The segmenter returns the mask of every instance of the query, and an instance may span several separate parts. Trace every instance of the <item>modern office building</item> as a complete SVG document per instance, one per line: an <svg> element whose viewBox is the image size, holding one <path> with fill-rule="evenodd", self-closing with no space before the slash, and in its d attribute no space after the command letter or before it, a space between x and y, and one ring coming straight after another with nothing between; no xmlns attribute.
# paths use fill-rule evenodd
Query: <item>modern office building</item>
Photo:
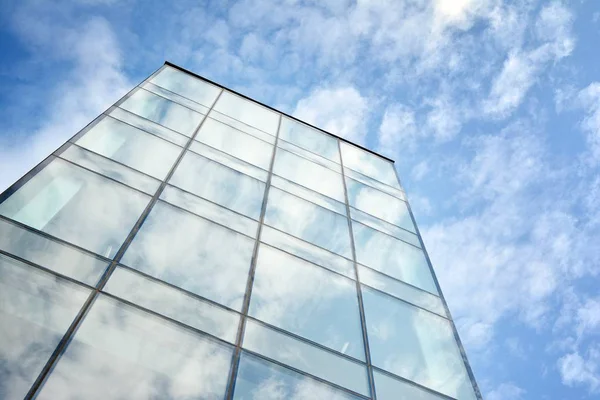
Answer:
<svg viewBox="0 0 600 400"><path fill-rule="evenodd" d="M469 400L481 398L392 161L227 89L168 62L0 196L0 399L288 399Z"/></svg>

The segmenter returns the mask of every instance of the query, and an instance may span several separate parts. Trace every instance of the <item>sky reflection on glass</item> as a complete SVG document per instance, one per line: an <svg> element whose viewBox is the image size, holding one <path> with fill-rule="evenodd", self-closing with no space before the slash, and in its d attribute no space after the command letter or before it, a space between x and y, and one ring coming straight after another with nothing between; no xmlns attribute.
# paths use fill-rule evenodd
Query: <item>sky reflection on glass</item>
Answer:
<svg viewBox="0 0 600 400"><path fill-rule="evenodd" d="M339 164L340 160L337 139L333 137L301 123L286 117L282 117L279 136L280 138L335 162Z"/></svg>
<svg viewBox="0 0 600 400"><path fill-rule="evenodd" d="M279 114L276 113L258 104L243 98L228 91L224 91L219 98L214 106L214 110L231 117L246 124L259 129L269 134L276 135L279 122Z"/></svg>
<svg viewBox="0 0 600 400"><path fill-rule="evenodd" d="M367 176L375 179L379 181L395 188L401 189L394 171L394 167L392 163L380 157L365 151L348 143L341 141L341 149L344 166L352 169Z"/></svg>
<svg viewBox="0 0 600 400"><path fill-rule="evenodd" d="M209 107L214 103L221 88L219 88L199 79L193 77L188 74L166 65L165 68L149 81L153 83L194 101Z"/></svg>

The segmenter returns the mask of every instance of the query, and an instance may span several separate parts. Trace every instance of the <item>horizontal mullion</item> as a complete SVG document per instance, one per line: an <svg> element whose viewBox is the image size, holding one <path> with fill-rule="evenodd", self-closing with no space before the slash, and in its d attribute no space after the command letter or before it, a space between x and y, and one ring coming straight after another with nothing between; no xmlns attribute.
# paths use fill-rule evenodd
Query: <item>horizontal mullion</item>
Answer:
<svg viewBox="0 0 600 400"><path fill-rule="evenodd" d="M214 121L218 123L226 126L242 134L250 136L254 139L258 140L270 146L274 146L274 144L254 135L248 132L246 132L242 130L237 127L230 125L225 122L220 121L212 117L208 116L207 117L207 118ZM196 139L195 140L203 144L207 144L199 140L197 135ZM233 119L235 118L229 117ZM269 133L264 132L267 134ZM237 121L240 122L242 121Z"/></svg>
<svg viewBox="0 0 600 400"><path fill-rule="evenodd" d="M276 360L257 352L243 348L243 352L245 352L255 357L269 362L276 365L292 371L301 375L306 376L324 384L349 394L366 400L370 400L371 398L353 391L347 388L311 374L298 369L289 365Z"/></svg>
<svg viewBox="0 0 600 400"><path fill-rule="evenodd" d="M388 371L373 365L373 370L388 376L389 377L406 383L428 392L432 394L443 398L449 400L457 400L457 399L444 394L418 383L406 378L400 376Z"/></svg>
<svg viewBox="0 0 600 400"><path fill-rule="evenodd" d="M210 106L198 102L198 101L191 99L188 97L176 92L156 83L151 80L147 80L140 84L139 87L143 87L143 85L148 83L155 86L160 87L161 89L174 94L178 96L182 97L189 101L199 105L203 107L207 108L207 113L209 109L210 111ZM173 101L175 100L170 100Z"/></svg>
<svg viewBox="0 0 600 400"><path fill-rule="evenodd" d="M351 218L352 222L358 223L366 227L376 231L380 233L393 238L404 243L423 251L423 249L402 239L398 238L397 237L390 234L382 231L371 226ZM414 235L418 237L417 235L409 231L406 231Z"/></svg>
<svg viewBox="0 0 600 400"><path fill-rule="evenodd" d="M183 107L198 114L206 116L210 109L209 107L202 105L202 106L207 108L206 113L198 111L193 109L188 106L178 102L172 99L170 99L158 93L149 90L140 85L138 88L154 95ZM179 95L179 96L184 97L184 96ZM151 83L152 85L152 82L148 82ZM154 85L157 86L159 85ZM175 92L170 92L173 93Z"/></svg>
<svg viewBox="0 0 600 400"><path fill-rule="evenodd" d="M418 235L414 232L393 223L385 220L370 213L353 206L350 206L350 208L358 211L368 215L369 216L375 219L383 222L392 226L400 229L416 236ZM363 223L363 225L367 225L365 224ZM356 222L361 222L359 221L358 221Z"/></svg>
<svg viewBox="0 0 600 400"><path fill-rule="evenodd" d="M142 128L133 125L109 114L116 108L127 113L145 120L149 122L157 125L176 134L185 138L186 142L191 138L182 133L167 127L161 124L135 113L121 107L114 106L107 110L103 115L110 117L122 123L126 124L144 132L154 136L162 140L164 140L181 148L184 148L184 146L180 145L146 130Z"/></svg>
<svg viewBox="0 0 600 400"><path fill-rule="evenodd" d="M341 165L340 163L327 158L320 155L306 148L289 141L280 138L281 141L291 146L296 147L313 155L321 159L326 161L326 163L333 163L337 165L341 170ZM304 159L325 167L341 175L340 171L336 171L330 167L326 165L317 162L308 158L301 154L294 152L294 150L289 150L283 147L279 146L282 149L293 153L298 156L304 158Z"/></svg>
<svg viewBox="0 0 600 400"><path fill-rule="evenodd" d="M214 162L235 172L243 174L245 176L253 179L263 183L267 182L257 178L249 175L230 166L201 154L191 149L191 147L186 150L196 155L204 158L212 162ZM252 167L257 168L264 172L270 172L247 162L236 157L230 154L217 149L204 143L197 141L197 142L214 150L227 155L248 165Z"/></svg>
<svg viewBox="0 0 600 400"><path fill-rule="evenodd" d="M268 173L269 171L263 168L242 159L230 153L214 147L211 145L203 142L195 138L194 140L199 143L216 151L220 153L226 154L226 155L242 162L252 167L254 167L260 169L260 170ZM190 149L189 151L191 151L206 158L209 158L194 151ZM273 146L274 145L267 143L269 142L263 142L269 144L272 148ZM211 159L210 160L217 162L219 162ZM230 167L228 167L232 169L234 168ZM240 172L242 171L237 171Z"/></svg>
<svg viewBox="0 0 600 400"><path fill-rule="evenodd" d="M378 179L374 178L362 173L357 171L352 168L345 166L345 168L347 168L353 172L368 179L370 179L376 181L382 185L396 191L399 191L405 194L405 192L402 188L397 188L383 182ZM375 189L383 192L381 189L379 189L367 183L362 182L358 181L361 183ZM406 200L399 198L399 197L387 192L384 192L385 193L391 196L398 198L398 199L406 202ZM347 177L352 179L357 180L357 179L350 177L352 176L347 176Z"/></svg>
<svg viewBox="0 0 600 400"><path fill-rule="evenodd" d="M375 269L369 266L357 262L357 265L362 266L360 267L366 268L394 281L401 283L419 291L436 297L441 300L440 296L423 289L401 280L397 278L391 276L385 273ZM370 285L365 285L368 286ZM380 289L375 289L378 290Z"/></svg>
<svg viewBox="0 0 600 400"><path fill-rule="evenodd" d="M266 134L275 138L276 136L259 128L255 127L237 119L227 114L221 112L212 108L210 111L224 116L232 119L250 128L255 129ZM228 125L228 126L232 126L224 122L221 122ZM226 91L231 92L227 88ZM276 113L281 114L281 111ZM239 128L232 127L239 130ZM216 120L220 123L221 121ZM256 103L255 101L252 102Z"/></svg>

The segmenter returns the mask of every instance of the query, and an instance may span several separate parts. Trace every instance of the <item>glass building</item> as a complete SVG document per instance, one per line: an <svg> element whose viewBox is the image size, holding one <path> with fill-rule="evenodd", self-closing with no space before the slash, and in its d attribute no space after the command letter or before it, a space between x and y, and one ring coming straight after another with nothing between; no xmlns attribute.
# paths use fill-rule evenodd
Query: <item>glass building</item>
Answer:
<svg viewBox="0 0 600 400"><path fill-rule="evenodd" d="M438 284L392 161L227 89L168 62L2 194L0 200L0 399L286 399L473 400L481 397Z"/></svg>

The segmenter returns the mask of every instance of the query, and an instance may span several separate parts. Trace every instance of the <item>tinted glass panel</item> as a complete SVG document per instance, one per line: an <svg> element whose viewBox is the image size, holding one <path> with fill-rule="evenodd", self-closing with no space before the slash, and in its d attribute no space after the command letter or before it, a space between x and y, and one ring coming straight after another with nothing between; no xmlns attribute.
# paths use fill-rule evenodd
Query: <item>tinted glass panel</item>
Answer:
<svg viewBox="0 0 600 400"><path fill-rule="evenodd" d="M421 247L419 239L416 234L380 219L369 214L351 207L350 208L350 214L353 219L375 229L388 234L404 241L418 247Z"/></svg>
<svg viewBox="0 0 600 400"><path fill-rule="evenodd" d="M415 228L408 210L407 204L403 201L351 179L346 178L349 202L351 206L368 213L374 216L413 232L415 232Z"/></svg>
<svg viewBox="0 0 600 400"><path fill-rule="evenodd" d="M355 282L268 246L261 245L255 274L249 314L270 324L307 338L345 354L364 360L364 353Z"/></svg>
<svg viewBox="0 0 600 400"><path fill-rule="evenodd" d="M388 185L399 189L400 187L397 180L392 163L382 158L367 152L345 142L341 142L342 159L343 159L344 166L348 167L369 177L376 179Z"/></svg>
<svg viewBox="0 0 600 400"><path fill-rule="evenodd" d="M194 101L189 100L189 99L150 82L147 82L143 84L142 83L141 87L160 96L170 100L194 110L204 114L208 113L209 108L205 106L199 104Z"/></svg>
<svg viewBox="0 0 600 400"><path fill-rule="evenodd" d="M328 196L339 201L344 202L345 198L342 179L341 175L322 166L309 161L301 157L282 149L278 149L275 156L274 173L308 188Z"/></svg>
<svg viewBox="0 0 600 400"><path fill-rule="evenodd" d="M39 265L93 286L97 283L100 277L108 265L106 261L101 260L75 248L68 246L21 228L16 225L0 219L0 249Z"/></svg>
<svg viewBox="0 0 600 400"><path fill-rule="evenodd" d="M282 191L271 186L269 193L268 203L265 216L265 223L299 238L339 254L352 259L347 218Z"/></svg>
<svg viewBox="0 0 600 400"><path fill-rule="evenodd" d="M160 181L117 163L75 145L72 145L60 154L60 158L67 160L93 171L129 186L152 196L156 191L160 185Z"/></svg>
<svg viewBox="0 0 600 400"><path fill-rule="evenodd" d="M250 135L244 133L229 126L209 118L205 121L196 137L197 140L217 149L232 155L243 160L266 170L270 169L269 168L273 150L273 146Z"/></svg>
<svg viewBox="0 0 600 400"><path fill-rule="evenodd" d="M181 133L187 136L191 136L194 131L202 120L203 115L183 106L147 91L143 89L139 89L119 106L129 111Z"/></svg>
<svg viewBox="0 0 600 400"><path fill-rule="evenodd" d="M356 400L361 398L342 391L301 374L274 364L243 352L240 359L240 364L233 399L240 400L299 400L316 399L339 400Z"/></svg>
<svg viewBox="0 0 600 400"><path fill-rule="evenodd" d="M422 250L361 224L352 222L354 235L357 261L362 264L437 295L437 291L426 259Z"/></svg>
<svg viewBox="0 0 600 400"><path fill-rule="evenodd" d="M304 148L331 160L340 163L337 139L331 136L321 132L304 124L295 121L286 117L282 117L280 132L280 138Z"/></svg>
<svg viewBox="0 0 600 400"><path fill-rule="evenodd" d="M225 114L235 119L273 135L277 133L279 118L278 114L260 105L228 92L224 91L213 108L219 112Z"/></svg>
<svg viewBox="0 0 600 400"><path fill-rule="evenodd" d="M264 183L220 164L190 152L187 152L175 172L169 183L207 199L255 219L259 217L264 194Z"/></svg>
<svg viewBox="0 0 600 400"><path fill-rule="evenodd" d="M232 353L231 348L157 317L101 295L96 301L43 387L38 399L189 399L195 398L210 399L223 399Z"/></svg>
<svg viewBox="0 0 600 400"><path fill-rule="evenodd" d="M213 109L209 114L209 117L213 119L228 125L251 135L269 143L274 144L275 142L275 136L264 132L263 131L241 122L235 119L223 114L218 112Z"/></svg>
<svg viewBox="0 0 600 400"><path fill-rule="evenodd" d="M150 197L118 184L59 159L55 159L4 202L0 206L0 214L78 245L109 258L114 256L149 201Z"/></svg>
<svg viewBox="0 0 600 400"><path fill-rule="evenodd" d="M259 353L277 361L291 366L297 369L319 377L367 396L369 395L369 389L366 366L319 348L311 344L304 342L249 319L246 324L243 348Z"/></svg>
<svg viewBox="0 0 600 400"><path fill-rule="evenodd" d="M118 267L111 276L104 290L114 295L146 308L233 343L235 342L239 319L237 314L197 298L164 284L155 281L128 269Z"/></svg>
<svg viewBox="0 0 600 400"><path fill-rule="evenodd" d="M181 152L181 148L115 119L107 117L94 126L81 138L77 140L77 144L92 151L117 161L162 180L166 175Z"/></svg>
<svg viewBox="0 0 600 400"><path fill-rule="evenodd" d="M200 79L198 79L188 74L171 67L167 66L149 81L188 98L206 106L211 106L214 102L220 90L220 89Z"/></svg>
<svg viewBox="0 0 600 400"><path fill-rule="evenodd" d="M185 146L189 139L189 138L163 126L141 117L123 109L115 107L108 113L112 117L138 128L174 143L180 146Z"/></svg>
<svg viewBox="0 0 600 400"><path fill-rule="evenodd" d="M296 238L292 236L276 230L267 226L263 226L261 233L261 241L270 245L286 251L304 259L349 277L355 280L355 273L353 263L349 260L323 249Z"/></svg>
<svg viewBox="0 0 600 400"><path fill-rule="evenodd" d="M375 370L374 373L374 377L377 395L378 400L447 400L447 398L442 396L437 395L417 386L393 377Z"/></svg>
<svg viewBox="0 0 600 400"><path fill-rule="evenodd" d="M237 171L265 182L267 181L268 173L266 170L257 167L247 162L204 144L197 141L193 141L190 147L191 151L211 160L215 161Z"/></svg>
<svg viewBox="0 0 600 400"><path fill-rule="evenodd" d="M123 258L123 263L155 277L235 309L241 309L254 244L254 240L189 213L182 211L162 202L158 202L153 209L137 234Z"/></svg>
<svg viewBox="0 0 600 400"><path fill-rule="evenodd" d="M377 180L364 175L357 172L353 170L348 168L344 168L344 172L345 176L382 191L406 201L406 196L402 190L387 185Z"/></svg>
<svg viewBox="0 0 600 400"><path fill-rule="evenodd" d="M295 195L316 204L343 215L346 215L346 205L331 198L287 180L276 175L272 175L271 184L272 185Z"/></svg>
<svg viewBox="0 0 600 400"><path fill-rule="evenodd" d="M33 268L0 254L0 338L0 364L1 368L0 379L0 398L5 399L23 399L79 311L89 294L89 290Z"/></svg>
<svg viewBox="0 0 600 400"><path fill-rule="evenodd" d="M474 399L473 390L449 322L445 319L383 294L363 287L363 296L370 348L373 364L381 368L457 399Z"/></svg>

